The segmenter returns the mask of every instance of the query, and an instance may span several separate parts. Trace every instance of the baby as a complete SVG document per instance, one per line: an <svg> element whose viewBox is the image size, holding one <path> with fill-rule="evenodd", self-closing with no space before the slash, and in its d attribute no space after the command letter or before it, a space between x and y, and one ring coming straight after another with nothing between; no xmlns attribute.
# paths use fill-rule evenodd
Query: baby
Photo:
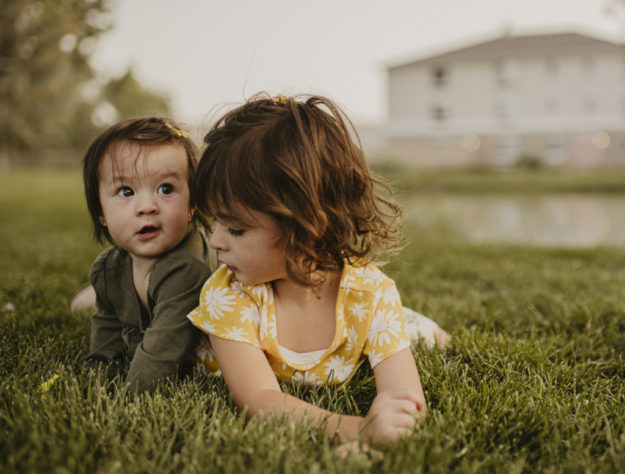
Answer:
<svg viewBox="0 0 625 474"><path fill-rule="evenodd" d="M99 254L90 271L91 288L85 290L77 297L88 301L94 291L96 308L92 318L89 354L84 359L89 362L109 361L125 354L131 359L127 379L132 391L151 390L157 380L179 373L190 367L200 333L185 317L196 306L202 286L210 274L209 261L216 256L209 249L205 235L194 223L194 208L190 194L190 185L196 169L196 147L184 132L167 119L156 117L126 119L110 127L91 144L83 160L84 185L88 208L94 225L94 236L101 244L105 239L114 245Z"/></svg>

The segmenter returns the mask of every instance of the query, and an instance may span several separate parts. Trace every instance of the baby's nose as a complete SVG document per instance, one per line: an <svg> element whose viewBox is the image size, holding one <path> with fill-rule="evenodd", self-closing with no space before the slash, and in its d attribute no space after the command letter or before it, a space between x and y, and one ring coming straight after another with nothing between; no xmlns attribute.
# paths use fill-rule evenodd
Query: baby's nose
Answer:
<svg viewBox="0 0 625 474"><path fill-rule="evenodd" d="M155 199L153 196L146 193L138 196L137 199L137 214L141 215L148 214L153 214L158 211L158 207Z"/></svg>

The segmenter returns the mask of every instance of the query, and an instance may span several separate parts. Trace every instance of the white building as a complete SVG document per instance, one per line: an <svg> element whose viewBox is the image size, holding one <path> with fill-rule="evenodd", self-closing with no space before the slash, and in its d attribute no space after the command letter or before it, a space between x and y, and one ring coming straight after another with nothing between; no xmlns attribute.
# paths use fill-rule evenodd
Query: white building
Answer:
<svg viewBox="0 0 625 474"><path fill-rule="evenodd" d="M489 41L388 67L388 125L386 129L386 150L416 164L429 165L511 164L523 158L531 160L538 159L547 164L580 166L625 165L625 46L579 33L559 33L521 36L505 36Z"/></svg>

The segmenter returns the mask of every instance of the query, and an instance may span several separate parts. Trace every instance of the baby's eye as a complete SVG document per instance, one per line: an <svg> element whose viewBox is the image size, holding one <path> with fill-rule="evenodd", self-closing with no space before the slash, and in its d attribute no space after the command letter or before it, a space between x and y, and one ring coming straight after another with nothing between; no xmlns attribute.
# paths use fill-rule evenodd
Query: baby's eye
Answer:
<svg viewBox="0 0 625 474"><path fill-rule="evenodd" d="M239 229L228 228L227 230L229 234L230 234L235 237L237 237L243 235L244 231L245 230Z"/></svg>
<svg viewBox="0 0 625 474"><path fill-rule="evenodd" d="M134 195L134 191L129 187L127 186L123 186L117 191L117 195L121 197L129 197L133 195Z"/></svg>
<svg viewBox="0 0 625 474"><path fill-rule="evenodd" d="M157 191L158 194L161 194L166 195L171 194L174 190L174 186L168 183L165 183L160 185Z"/></svg>

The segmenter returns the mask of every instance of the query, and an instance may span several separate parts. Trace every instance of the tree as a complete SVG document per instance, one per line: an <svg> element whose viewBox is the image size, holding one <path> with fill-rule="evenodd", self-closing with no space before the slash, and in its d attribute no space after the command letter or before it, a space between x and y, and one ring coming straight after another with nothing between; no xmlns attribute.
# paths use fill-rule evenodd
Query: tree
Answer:
<svg viewBox="0 0 625 474"><path fill-rule="evenodd" d="M128 70L124 75L119 78L111 80L103 89L102 94L115 108L121 117L126 117L147 114L159 114L168 113L170 106L170 98L164 94L156 93L143 87L134 76L132 70Z"/></svg>
<svg viewBox="0 0 625 474"><path fill-rule="evenodd" d="M100 84L88 62L99 36L112 27L109 0L3 0L0 22L0 151L0 157L39 156L51 150L65 150L69 148L82 148L105 123L98 121L98 113L107 107L119 107L119 115L124 115L128 109L136 110L135 114L150 110L146 103L152 101L165 113L169 111L169 102L167 98L143 89L130 72L120 79L113 80L108 84Z"/></svg>
<svg viewBox="0 0 625 474"><path fill-rule="evenodd" d="M89 83L85 86L93 91L88 95L88 99L76 108L69 130L68 141L70 148L77 149L82 151L101 129L108 126L119 119L142 115L170 115L171 101L167 95L147 89L138 82L132 71L128 70L125 74L118 78L113 78L103 85L96 82Z"/></svg>

